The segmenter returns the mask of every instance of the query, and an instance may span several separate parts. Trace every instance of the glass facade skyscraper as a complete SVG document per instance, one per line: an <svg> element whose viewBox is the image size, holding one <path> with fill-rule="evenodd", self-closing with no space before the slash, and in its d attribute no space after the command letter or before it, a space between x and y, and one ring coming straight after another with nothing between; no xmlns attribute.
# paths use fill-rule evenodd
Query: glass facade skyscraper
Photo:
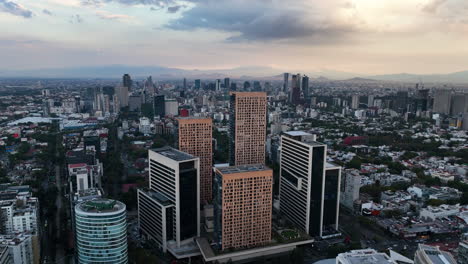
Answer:
<svg viewBox="0 0 468 264"><path fill-rule="evenodd" d="M77 255L77 259L79 264L96 263L107 264L105 263L121 264L128 263L126 208L125 204L115 200L105 199L96 199L81 203L75 206L75 231Z"/></svg>

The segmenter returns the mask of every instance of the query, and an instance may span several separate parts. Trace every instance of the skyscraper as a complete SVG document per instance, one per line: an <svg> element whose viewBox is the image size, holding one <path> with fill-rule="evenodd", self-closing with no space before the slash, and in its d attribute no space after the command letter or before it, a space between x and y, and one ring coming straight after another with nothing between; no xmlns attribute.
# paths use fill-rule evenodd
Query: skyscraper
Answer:
<svg viewBox="0 0 468 264"><path fill-rule="evenodd" d="M166 147L149 151L149 168L150 172L149 183L149 190L144 190L140 189L138 192L138 205L139 227L143 234L150 240L156 243L164 251L168 250L175 255L177 250L186 243L193 241L193 238L200 235L200 200L199 185L200 181L199 168L199 158L169 147Z"/></svg>
<svg viewBox="0 0 468 264"><path fill-rule="evenodd" d="M436 90L435 92L434 99L433 112L439 113L442 114L448 114L450 113L451 105L451 91L449 90Z"/></svg>
<svg viewBox="0 0 468 264"><path fill-rule="evenodd" d="M360 98L359 95L352 95L351 104L351 108L354 109L358 109L359 107L359 102Z"/></svg>
<svg viewBox="0 0 468 264"><path fill-rule="evenodd" d="M271 241L272 199L272 193L273 179L272 170L262 165L248 165L244 166L227 167L215 169L214 190L214 201L215 235L214 240L220 250L224 250L263 245Z"/></svg>
<svg viewBox="0 0 468 264"><path fill-rule="evenodd" d="M221 80L219 79L217 79L215 83L215 91L221 91Z"/></svg>
<svg viewBox="0 0 468 264"><path fill-rule="evenodd" d="M224 78L224 88L229 89L230 89L231 81L230 83L230 78Z"/></svg>
<svg viewBox="0 0 468 264"><path fill-rule="evenodd" d="M245 91L249 91L251 86L250 82L246 81L245 81L243 85L243 90Z"/></svg>
<svg viewBox="0 0 468 264"><path fill-rule="evenodd" d="M289 73L284 73L284 79L283 88L283 92L288 93L289 93Z"/></svg>
<svg viewBox="0 0 468 264"><path fill-rule="evenodd" d="M230 145L230 153L229 162L231 166L237 165L256 164L264 164L265 158L266 127L267 123L266 119L267 113L267 102L266 93L262 92L231 92L230 99L230 125L229 129Z"/></svg>
<svg viewBox="0 0 468 264"><path fill-rule="evenodd" d="M132 89L133 82L129 74L124 74L123 77L123 86L128 88L128 91L131 91Z"/></svg>
<svg viewBox="0 0 468 264"><path fill-rule="evenodd" d="M212 162L213 158L212 139L212 120L209 118L199 118L190 117L186 118L178 118L178 146L179 150L200 158L200 197L201 203L211 202L212 198Z"/></svg>
<svg viewBox="0 0 468 264"><path fill-rule="evenodd" d="M301 131L291 131L284 134L281 138L280 175L280 210L285 217L292 223L305 232L312 236L318 236L322 237L334 232L338 229L339 197L341 171L341 167L326 162L326 158L327 146L315 141L315 136Z"/></svg>
<svg viewBox="0 0 468 264"><path fill-rule="evenodd" d="M116 93L118 97L120 103L120 107L126 107L128 106L129 98L129 91L128 87L124 86L118 86L116 90Z"/></svg>
<svg viewBox="0 0 468 264"><path fill-rule="evenodd" d="M186 90L187 88L187 81L185 77L183 80L183 89Z"/></svg>
<svg viewBox="0 0 468 264"><path fill-rule="evenodd" d="M195 82L195 89L197 89L197 90L201 88L201 80L200 79L196 79Z"/></svg>
<svg viewBox="0 0 468 264"><path fill-rule="evenodd" d="M158 95L154 96L154 114L155 116L164 117L165 115L165 96L163 95Z"/></svg>
<svg viewBox="0 0 468 264"><path fill-rule="evenodd" d="M77 257L79 263L128 263L127 250L127 233L126 210L125 204L115 200L103 199L99 198L81 203L75 206L75 230Z"/></svg>
<svg viewBox="0 0 468 264"><path fill-rule="evenodd" d="M305 98L309 98L311 94L310 92L309 81L309 77L305 75L302 78L302 86L304 97Z"/></svg>
<svg viewBox="0 0 468 264"><path fill-rule="evenodd" d="M290 103L296 105L300 103L300 96L301 88L300 90L301 82L301 75L299 74L295 75L292 75L292 83L290 95Z"/></svg>

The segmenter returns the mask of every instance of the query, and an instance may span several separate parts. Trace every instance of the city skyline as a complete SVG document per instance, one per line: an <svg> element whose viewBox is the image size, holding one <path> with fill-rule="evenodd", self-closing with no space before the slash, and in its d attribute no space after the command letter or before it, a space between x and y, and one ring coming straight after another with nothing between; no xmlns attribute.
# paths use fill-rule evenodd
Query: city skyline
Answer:
<svg viewBox="0 0 468 264"><path fill-rule="evenodd" d="M55 0L28 1L24 0L1 0L0 5L0 22L2 26L0 41L0 56L10 63L1 66L0 70L108 65L115 64L142 65L157 65L185 69L225 69L248 65L305 71L325 69L366 74L379 74L401 72L413 72L419 74L455 72L465 70L468 51L466 45L468 24L464 15L468 7L468 3L459 0L375 1L365 0L297 1L293 4L277 1L202 1L80 0L59 1ZM440 49L449 45L451 49Z"/></svg>

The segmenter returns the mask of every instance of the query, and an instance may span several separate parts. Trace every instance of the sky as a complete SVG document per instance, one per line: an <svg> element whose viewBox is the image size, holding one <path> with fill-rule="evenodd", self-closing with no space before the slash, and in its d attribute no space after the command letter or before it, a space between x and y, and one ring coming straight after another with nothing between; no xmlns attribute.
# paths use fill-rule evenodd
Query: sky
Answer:
<svg viewBox="0 0 468 264"><path fill-rule="evenodd" d="M406 72L422 74L433 73L445 73L468 70L468 0L183 0L0 0L0 70L109 65L153 65L186 69L224 69L249 66L266 66L284 70L305 72L309 71L330 70L368 74L381 74Z"/></svg>

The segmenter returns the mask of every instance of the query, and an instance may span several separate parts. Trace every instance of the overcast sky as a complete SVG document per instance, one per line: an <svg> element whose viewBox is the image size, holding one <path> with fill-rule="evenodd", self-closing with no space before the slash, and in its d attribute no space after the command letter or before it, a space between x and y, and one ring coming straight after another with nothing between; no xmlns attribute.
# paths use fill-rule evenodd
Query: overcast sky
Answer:
<svg viewBox="0 0 468 264"><path fill-rule="evenodd" d="M172 0L0 0L0 69L23 69L116 64L135 65L154 65L192 69L214 69L244 66L268 66L291 71L337 70L356 73L375 74L407 72L416 73L446 73L455 71L468 70L468 0L190 0L186 1Z"/></svg>

